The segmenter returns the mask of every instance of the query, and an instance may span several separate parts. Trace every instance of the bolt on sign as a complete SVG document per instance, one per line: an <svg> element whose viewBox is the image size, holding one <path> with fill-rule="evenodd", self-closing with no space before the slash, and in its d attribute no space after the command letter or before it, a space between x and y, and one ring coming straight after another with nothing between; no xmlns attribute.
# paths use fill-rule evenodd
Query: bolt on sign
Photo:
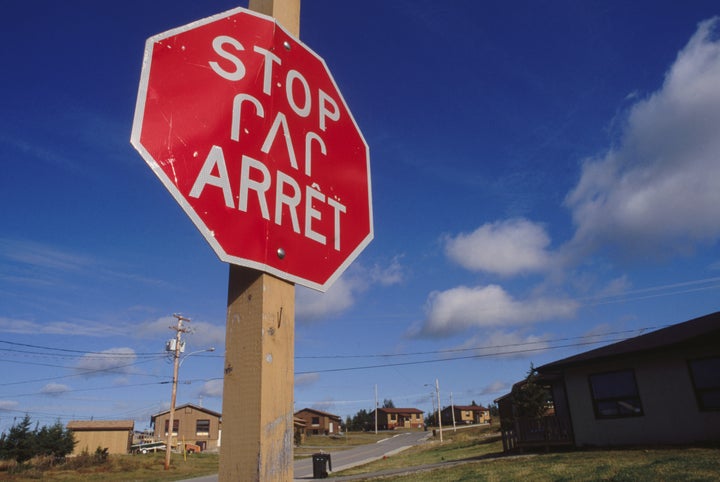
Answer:
<svg viewBox="0 0 720 482"><path fill-rule="evenodd" d="M287 32L272 18L241 7L153 36L147 40L131 138L131 142L200 231L222 261L260 270L294 283L324 291L334 282L373 238L372 203L368 146L323 59Z"/></svg>

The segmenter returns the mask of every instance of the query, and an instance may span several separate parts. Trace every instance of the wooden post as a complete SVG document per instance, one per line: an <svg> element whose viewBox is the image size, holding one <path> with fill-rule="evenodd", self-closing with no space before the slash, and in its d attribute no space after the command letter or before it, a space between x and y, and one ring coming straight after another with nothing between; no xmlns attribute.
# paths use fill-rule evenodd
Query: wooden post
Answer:
<svg viewBox="0 0 720 482"><path fill-rule="evenodd" d="M294 414L293 396L294 384L294 285L257 270L230 265L229 275L222 419L222 434L218 482L257 481L291 481L293 477ZM274 17L291 35L299 36L300 0L249 0L249 9Z"/></svg>
<svg viewBox="0 0 720 482"><path fill-rule="evenodd" d="M222 434L219 473L219 482L256 481L291 481L293 477L294 412L293 408L294 352L294 285L256 270L230 265L222 417Z"/></svg>
<svg viewBox="0 0 720 482"><path fill-rule="evenodd" d="M300 0L249 0L249 9L275 18L279 24L283 26L289 33L298 38L299 38L300 8Z"/></svg>

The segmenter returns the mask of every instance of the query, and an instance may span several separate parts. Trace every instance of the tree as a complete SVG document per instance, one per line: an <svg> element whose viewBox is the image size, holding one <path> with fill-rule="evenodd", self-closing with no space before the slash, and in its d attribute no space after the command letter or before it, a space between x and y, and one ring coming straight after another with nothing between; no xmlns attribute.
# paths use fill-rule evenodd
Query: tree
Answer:
<svg viewBox="0 0 720 482"><path fill-rule="evenodd" d="M549 395L548 391L539 381L540 376L532 363L524 382L514 386L511 393L513 404L516 410L516 416L521 418L538 419L542 417L545 413L548 405Z"/></svg>
<svg viewBox="0 0 720 482"><path fill-rule="evenodd" d="M493 402L494 403L490 403L488 407L490 416L494 418L499 416L499 408L497 404Z"/></svg>
<svg viewBox="0 0 720 482"><path fill-rule="evenodd" d="M59 420L50 427L44 426L38 431L36 431L36 442L38 455L52 456L58 458L64 457L72 452L76 443L74 436L71 430L65 428Z"/></svg>
<svg viewBox="0 0 720 482"><path fill-rule="evenodd" d="M392 400L390 399L384 399L383 402L382 408L396 408Z"/></svg>
<svg viewBox="0 0 720 482"><path fill-rule="evenodd" d="M348 426L348 430L359 431L366 431L371 429L374 425L374 415L370 412L364 409L361 409L350 420Z"/></svg>
<svg viewBox="0 0 720 482"><path fill-rule="evenodd" d="M30 430L31 420L28 414L18 423L14 423L7 434L3 433L0 439L0 459L13 459L21 464L36 456L51 456L57 458L62 458L71 453L76 443L72 432L64 427L59 420L50 427L46 426L40 427L38 423L34 430Z"/></svg>
<svg viewBox="0 0 720 482"><path fill-rule="evenodd" d="M7 459L13 459L20 464L30 459L36 455L36 439L35 434L30 428L31 422L30 417L27 413L19 423L14 423L4 440L3 447L3 457Z"/></svg>

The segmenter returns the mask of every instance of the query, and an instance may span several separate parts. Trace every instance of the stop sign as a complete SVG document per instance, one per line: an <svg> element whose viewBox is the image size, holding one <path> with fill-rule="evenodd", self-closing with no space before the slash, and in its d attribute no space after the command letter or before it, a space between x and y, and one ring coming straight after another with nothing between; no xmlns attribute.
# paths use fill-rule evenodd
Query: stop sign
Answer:
<svg viewBox="0 0 720 482"><path fill-rule="evenodd" d="M323 60L300 41L290 35L271 18L240 7L151 37L147 40L131 138L131 142L208 241L221 260L271 273L291 282L325 291L373 238L369 153L367 144Z"/></svg>

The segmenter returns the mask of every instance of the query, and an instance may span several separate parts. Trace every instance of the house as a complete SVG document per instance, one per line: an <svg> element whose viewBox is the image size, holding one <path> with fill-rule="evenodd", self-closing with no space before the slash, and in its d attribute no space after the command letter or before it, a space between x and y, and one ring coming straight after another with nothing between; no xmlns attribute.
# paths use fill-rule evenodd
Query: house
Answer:
<svg viewBox="0 0 720 482"><path fill-rule="evenodd" d="M305 408L295 413L294 417L301 420L305 423L304 432L315 435L331 435L341 433L341 419L339 416L311 408Z"/></svg>
<svg viewBox="0 0 720 482"><path fill-rule="evenodd" d="M490 414L489 409L481 406L475 405L463 406L465 405L452 405L454 406L445 407L441 412L442 423L447 426L454 424L474 424L489 423L490 419Z"/></svg>
<svg viewBox="0 0 720 482"><path fill-rule="evenodd" d="M377 408L377 421L378 429L385 430L394 430L400 428L424 428L423 411L415 408ZM375 415L375 410L370 414L373 418Z"/></svg>
<svg viewBox="0 0 720 482"><path fill-rule="evenodd" d="M183 442L195 444L203 450L215 450L219 448L221 440L221 414L211 410L191 404L185 404L175 408L172 433L174 446ZM167 439L169 422L169 409L151 416L151 424L153 428L154 437L156 441L163 441Z"/></svg>
<svg viewBox="0 0 720 482"><path fill-rule="evenodd" d="M529 430L521 426L523 421L513 416L514 408L510 394L496 400L499 406L506 450L536 444L566 443L577 446L642 445L647 444L688 444L697 442L720 441L720 311L544 365L537 368L540 380L552 396L552 409Z"/></svg>
<svg viewBox="0 0 720 482"><path fill-rule="evenodd" d="M102 449L108 448L108 454L125 454L129 453L132 442L134 429L134 421L130 420L104 421L69 421L66 428L71 431L77 443L74 448L72 455L78 455L82 453L94 453L98 447Z"/></svg>

